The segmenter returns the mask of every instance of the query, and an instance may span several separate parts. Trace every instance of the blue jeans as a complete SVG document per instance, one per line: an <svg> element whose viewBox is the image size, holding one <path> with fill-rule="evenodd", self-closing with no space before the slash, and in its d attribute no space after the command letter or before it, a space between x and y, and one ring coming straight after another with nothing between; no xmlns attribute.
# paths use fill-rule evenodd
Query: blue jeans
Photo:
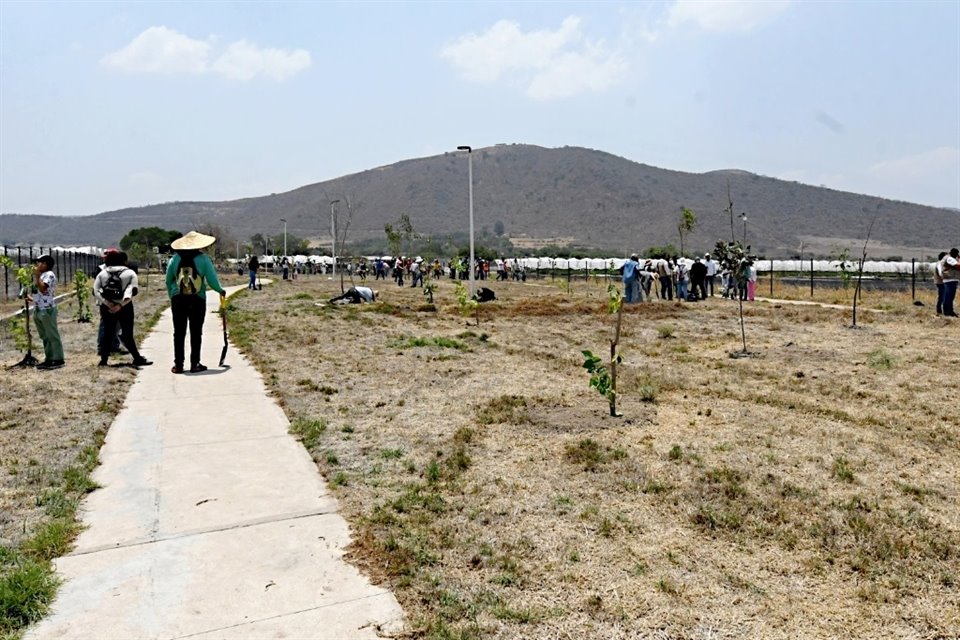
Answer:
<svg viewBox="0 0 960 640"><path fill-rule="evenodd" d="M688 294L688 284L686 280L682 280L677 282L677 296L679 300L686 301Z"/></svg>
<svg viewBox="0 0 960 640"><path fill-rule="evenodd" d="M624 303L630 304L640 302L639 283L635 278L634 280L624 281Z"/></svg>
<svg viewBox="0 0 960 640"><path fill-rule="evenodd" d="M248 288L251 289L256 289L256 277L257 271L251 269L249 272L249 279L250 277Z"/></svg>
<svg viewBox="0 0 960 640"><path fill-rule="evenodd" d="M953 316L957 315L953 305L956 297L959 282L955 280L953 281L946 281L943 285L944 289L943 306L943 314L947 316Z"/></svg>

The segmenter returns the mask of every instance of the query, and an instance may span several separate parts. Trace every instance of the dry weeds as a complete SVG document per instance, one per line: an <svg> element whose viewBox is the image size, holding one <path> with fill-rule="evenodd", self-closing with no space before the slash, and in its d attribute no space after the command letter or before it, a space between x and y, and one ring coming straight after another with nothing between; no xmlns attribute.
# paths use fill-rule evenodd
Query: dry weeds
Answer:
<svg viewBox="0 0 960 640"><path fill-rule="evenodd" d="M864 312L859 330L849 329L849 311L757 302L747 305L747 341L753 358L731 359L740 344L736 306L719 298L698 304L656 303L631 307L623 322L620 418L608 417L606 401L587 386L580 350L605 351L611 328L603 284L533 282L490 284L502 300L482 307L479 326L458 316L450 281L440 281L436 294L437 312L415 312L425 302L420 290L381 285L383 303L360 306L316 306L335 293L327 279L306 277L239 297L232 335L255 361L335 490L357 537L349 557L398 593L415 634L428 637L577 638L591 637L830 638L948 637L960 634L960 432L947 381L960 363L959 326L884 294L885 314Z"/></svg>

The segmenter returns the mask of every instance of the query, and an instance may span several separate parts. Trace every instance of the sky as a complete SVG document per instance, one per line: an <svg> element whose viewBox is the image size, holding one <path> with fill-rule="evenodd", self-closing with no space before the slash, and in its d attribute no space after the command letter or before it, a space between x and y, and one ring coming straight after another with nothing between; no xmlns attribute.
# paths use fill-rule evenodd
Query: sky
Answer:
<svg viewBox="0 0 960 640"><path fill-rule="evenodd" d="M892 2L691 1L627 2L53 2L0 0L0 213L81 215L169 201L222 200L276 193L407 159L503 143L588 147L666 169L694 172L730 169L929 205L960 208L960 0Z"/></svg>

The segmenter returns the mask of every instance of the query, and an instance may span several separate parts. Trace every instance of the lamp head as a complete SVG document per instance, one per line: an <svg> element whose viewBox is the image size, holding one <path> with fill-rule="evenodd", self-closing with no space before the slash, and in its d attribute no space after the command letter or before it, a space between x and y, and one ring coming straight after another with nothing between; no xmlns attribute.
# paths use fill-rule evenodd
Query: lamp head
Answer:
<svg viewBox="0 0 960 640"><path fill-rule="evenodd" d="M472 153L472 147L467 145L462 145L457 147L458 150L464 150L468 152L468 153Z"/></svg>

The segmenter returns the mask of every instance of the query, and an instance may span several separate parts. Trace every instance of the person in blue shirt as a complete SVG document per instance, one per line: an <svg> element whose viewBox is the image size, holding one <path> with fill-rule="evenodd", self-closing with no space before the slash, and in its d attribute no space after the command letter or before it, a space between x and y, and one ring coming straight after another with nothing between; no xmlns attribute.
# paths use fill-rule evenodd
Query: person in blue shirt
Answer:
<svg viewBox="0 0 960 640"><path fill-rule="evenodd" d="M629 259L624 263L623 270L624 298L624 302L629 304L633 303L640 302L639 263L637 254L632 254Z"/></svg>
<svg viewBox="0 0 960 640"><path fill-rule="evenodd" d="M218 280L213 263L201 250L213 244L217 238L192 231L170 244L175 254L168 265L166 273L166 285L171 302L174 331L174 365L171 370L175 374L184 373L184 344L188 324L191 338L190 363L190 373L198 373L208 369L200 361L203 324L206 312L206 290L207 286L219 293L222 299L226 294Z"/></svg>

